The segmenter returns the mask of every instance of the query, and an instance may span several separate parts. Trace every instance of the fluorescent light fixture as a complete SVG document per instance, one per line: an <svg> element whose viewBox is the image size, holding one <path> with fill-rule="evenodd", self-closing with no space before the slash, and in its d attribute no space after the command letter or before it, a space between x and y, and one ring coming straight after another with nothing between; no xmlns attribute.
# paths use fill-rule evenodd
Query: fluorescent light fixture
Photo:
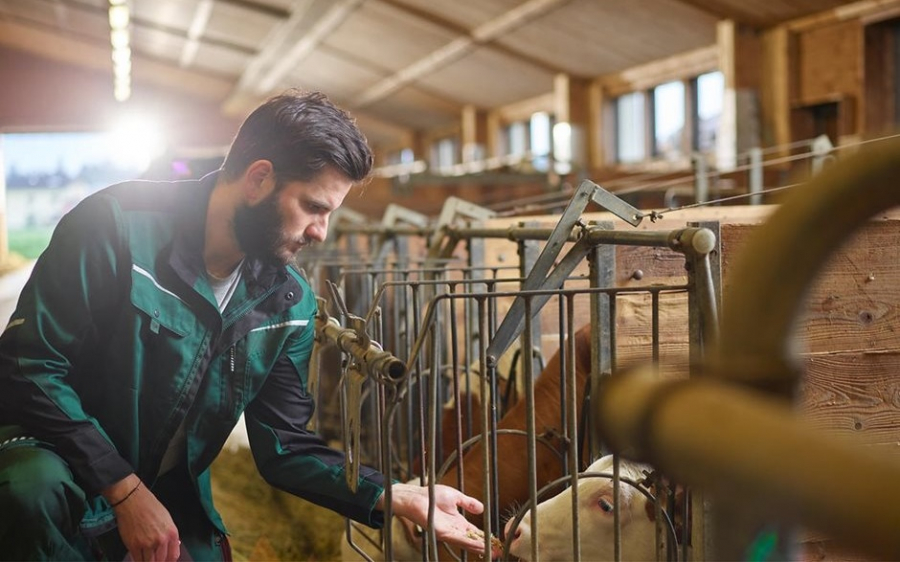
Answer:
<svg viewBox="0 0 900 562"><path fill-rule="evenodd" d="M131 66L130 33L128 29L130 22L130 14L127 0L109 0L109 7L108 12L110 28L110 43L113 48L111 55L113 63L114 85L114 96L117 101L126 101L131 95Z"/></svg>
<svg viewBox="0 0 900 562"><path fill-rule="evenodd" d="M129 7L125 5L117 5L115 6L110 6L109 11L109 21L111 29L123 29L128 26L130 19Z"/></svg>
<svg viewBox="0 0 900 562"><path fill-rule="evenodd" d="M110 43L114 49L121 49L128 48L130 41L130 33L128 29L113 29L110 33Z"/></svg>

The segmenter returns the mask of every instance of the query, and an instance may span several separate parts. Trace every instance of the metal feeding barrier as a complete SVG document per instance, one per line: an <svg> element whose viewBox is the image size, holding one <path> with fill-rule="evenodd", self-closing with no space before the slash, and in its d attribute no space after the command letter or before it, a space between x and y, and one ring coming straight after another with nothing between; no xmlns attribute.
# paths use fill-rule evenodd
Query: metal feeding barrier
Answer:
<svg viewBox="0 0 900 562"><path fill-rule="evenodd" d="M900 142L893 140L876 144L836 164L804 186L798 186L748 242L733 275L734 285L725 302L721 341L711 351L701 377L679 382L649 380L640 376L616 378L603 388L595 405L601 430L614 448L654 464L678 480L708 491L714 502L715 524L705 546L707 559L745 559L755 556L763 538L785 551L770 553L768 559L791 556L791 526L802 524L825 532L858 551L882 559L900 559L900 486L895 485L900 471L895 459L876 456L872 450L841 441L808 427L789 407L802 376L801 362L793 344L795 326L808 290L829 256L874 215L900 204Z"/></svg>
<svg viewBox="0 0 900 562"><path fill-rule="evenodd" d="M508 442L527 467L516 501L524 509L537 503L561 477L576 490L580 470L608 449L586 416L594 416L589 397L636 356L657 362L657 372L669 371L685 377L698 366L706 348L717 340L718 260L716 225L694 226L668 231L620 231L610 223L582 222L587 204L594 202L636 227L645 215L588 180L581 184L555 227L543 229L525 220L512 227L492 228L484 224L493 214L461 201L451 201L436 226L429 227L413 215L393 210L393 218L374 228L357 221L336 226L338 244L311 257L302 265L319 293L331 293L320 302L316 358L327 348L338 348L340 357L310 370L342 373L341 383L334 391L342 397L340 432L347 454L348 481L355 479L360 461L378 468L394 481L419 477L430 485L442 481L484 500L485 513L476 520L485 532L486 548L501 531L501 518L509 507L502 493L510 475L502 473ZM615 286L616 246L647 246L684 257L683 281ZM439 545L432 524L421 536L422 559L459 558ZM513 243L519 262L489 263L484 252L497 239ZM666 307L684 312L673 316L680 325L667 331L679 341L662 341L661 330L667 326L659 311ZM661 558L687 559L692 537L680 536L681 553L671 544ZM579 367L576 339L585 324L589 368ZM387 525L381 538L384 559L393 558L394 531ZM624 322L630 331L620 339L619 326L637 308L649 309L640 322ZM534 395L544 376L555 381L553 397ZM538 521L532 517L531 559L539 559ZM321 394L325 378L317 373L311 380L312 389ZM549 363L545 358L558 350L553 372L539 376ZM391 520L391 486L386 490L386 520ZM549 427L540 415L553 402ZM589 554L578 552L578 535L573 536L576 560ZM413 218L414 224L396 224L397 217ZM551 467L552 478L541 475L545 464ZM374 257L362 264L359 254ZM617 557L621 535L616 529Z"/></svg>

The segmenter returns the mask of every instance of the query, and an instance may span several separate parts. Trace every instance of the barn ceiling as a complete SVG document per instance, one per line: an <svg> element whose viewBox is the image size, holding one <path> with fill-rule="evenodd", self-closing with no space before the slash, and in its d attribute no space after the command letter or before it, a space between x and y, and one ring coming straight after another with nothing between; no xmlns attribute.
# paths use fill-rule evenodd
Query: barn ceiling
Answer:
<svg viewBox="0 0 900 562"><path fill-rule="evenodd" d="M592 78L715 43L716 22L724 18L764 26L852 3L844 0L502 0L127 0L131 8L131 47L136 89L144 79L212 98L229 115L241 116L267 95L292 87L321 90L355 114L373 142L390 142L405 131L436 129L456 122L464 105L490 109L551 92L556 73ZM0 0L0 43L97 69L109 64L108 0Z"/></svg>

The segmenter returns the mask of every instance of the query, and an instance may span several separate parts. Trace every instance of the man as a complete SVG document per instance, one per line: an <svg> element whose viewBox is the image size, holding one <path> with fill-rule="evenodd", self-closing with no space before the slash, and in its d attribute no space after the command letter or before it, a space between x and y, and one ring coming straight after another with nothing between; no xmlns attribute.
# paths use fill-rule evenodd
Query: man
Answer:
<svg viewBox="0 0 900 562"><path fill-rule="evenodd" d="M128 553L134 560L227 559L230 554L223 524L212 503L209 468L239 417L244 412L255 462L269 483L374 527L383 525L384 476L362 466L357 494L344 484L343 456L305 428L315 405L306 392L307 370L314 337L315 298L305 280L288 263L305 245L325 239L329 215L341 204L355 182L363 181L372 167L372 154L351 118L321 95L290 92L261 104L242 124L220 171L194 182L124 182L91 195L62 219L21 294L18 306L0 339L0 557L16 559L121 559ZM482 504L450 487L439 487L435 502L435 526L440 539L482 554L484 545L458 508L480 513ZM427 523L427 489L399 484L393 487L393 511L423 525Z"/></svg>

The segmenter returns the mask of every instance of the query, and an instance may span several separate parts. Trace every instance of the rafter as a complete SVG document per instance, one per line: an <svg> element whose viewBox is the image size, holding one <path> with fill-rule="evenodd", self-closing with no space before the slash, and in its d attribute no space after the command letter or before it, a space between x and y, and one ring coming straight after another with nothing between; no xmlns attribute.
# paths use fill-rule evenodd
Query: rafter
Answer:
<svg viewBox="0 0 900 562"><path fill-rule="evenodd" d="M471 30L462 29L448 22L444 24L459 34L457 38L393 74L360 93L353 101L355 107L364 107L385 98L404 86L461 58L480 45L487 45L497 40L507 33L558 8L572 0L530 0ZM409 8L391 0L378 0L406 10ZM428 16L432 22L437 16ZM558 68L551 72L561 72ZM499 47L493 43L492 48ZM532 58L529 63L535 64ZM549 66L541 63L543 67Z"/></svg>

